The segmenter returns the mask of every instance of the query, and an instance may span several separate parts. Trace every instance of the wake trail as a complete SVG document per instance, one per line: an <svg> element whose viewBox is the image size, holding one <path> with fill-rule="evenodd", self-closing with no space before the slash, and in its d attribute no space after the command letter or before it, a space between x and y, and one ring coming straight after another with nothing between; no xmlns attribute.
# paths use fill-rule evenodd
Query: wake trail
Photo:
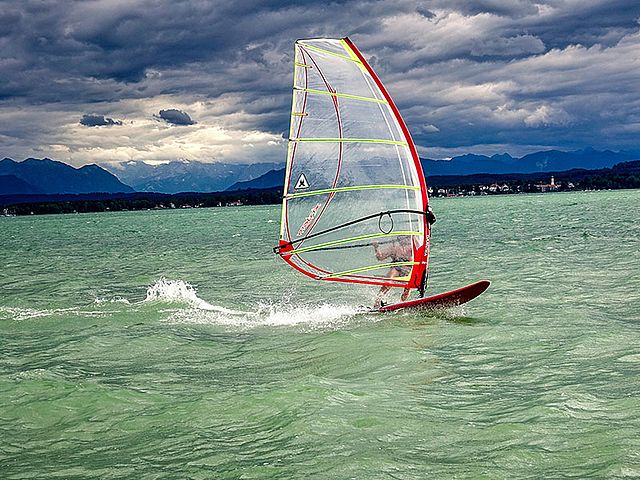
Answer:
<svg viewBox="0 0 640 480"><path fill-rule="evenodd" d="M198 296L197 288L184 280L161 278L146 288L145 298L137 301L128 299L119 295L94 298L93 306L78 306L67 308L43 309L0 307L0 320L27 320L59 316L109 317L129 312L128 315L136 315L140 309L156 311L161 317L163 322L182 324L219 325L234 329L248 329L262 327L300 327L304 329L331 329L381 321L392 315L398 319L415 316L415 312L399 312L392 314L378 315L365 306L356 306L352 304L326 302L309 304L293 300L294 292L285 292L280 299L260 302L240 310L213 304ZM460 306L446 311L433 312L429 315L450 318L464 317L464 307Z"/></svg>
<svg viewBox="0 0 640 480"><path fill-rule="evenodd" d="M182 307L172 312L167 320L172 323L224 325L232 327L251 328L263 326L288 326L305 325L313 327L332 327L346 324L355 316L366 312L362 307L327 303L312 305L302 305L292 303L289 295L278 301L259 302L253 309L246 311L232 309L210 303L198 296L196 287L182 280L171 280L163 278L147 288L146 297L141 303L146 304L162 303L167 304L174 304Z"/></svg>
<svg viewBox="0 0 640 480"><path fill-rule="evenodd" d="M293 292L285 292L279 300L259 302L245 310L232 309L210 303L198 296L196 287L182 280L170 280L162 278L147 288L146 298L141 303L151 304L155 303L176 304L181 308L172 311L166 320L170 323L212 325L221 325L233 328L284 327L300 326L313 329L338 328L361 323L375 323L393 316L398 319L407 318L416 318L416 315L448 319L465 318L465 306L461 306L418 313L414 311L399 311L382 315L372 311L369 307L350 304L328 303L305 304L292 301Z"/></svg>

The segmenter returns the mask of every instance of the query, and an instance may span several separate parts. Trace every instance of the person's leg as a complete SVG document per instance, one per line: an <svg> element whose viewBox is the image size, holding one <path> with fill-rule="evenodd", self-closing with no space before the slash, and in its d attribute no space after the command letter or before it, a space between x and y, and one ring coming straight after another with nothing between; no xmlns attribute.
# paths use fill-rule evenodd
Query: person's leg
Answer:
<svg viewBox="0 0 640 480"><path fill-rule="evenodd" d="M409 289L408 287L404 289L402 294L401 299L403 302L408 300L410 295L410 287Z"/></svg>
<svg viewBox="0 0 640 480"><path fill-rule="evenodd" d="M383 298L391 288L390 286L383 286L380 290L375 299L374 306L375 309L382 307L382 300ZM395 278L398 274L395 268L391 268L387 276L389 278Z"/></svg>
<svg viewBox="0 0 640 480"><path fill-rule="evenodd" d="M382 305L382 300L383 298L390 289L392 287L386 286L382 286L375 299L374 304L374 308L376 309L381 307Z"/></svg>
<svg viewBox="0 0 640 480"><path fill-rule="evenodd" d="M386 285L384 287L380 288L380 290L376 296L376 300L374 304L373 303L373 308L380 308L382 305L382 300L389 290L392 288ZM395 278L401 275L403 273L398 271L396 268L392 268L387 275L387 278ZM403 295L404 297L404 292Z"/></svg>

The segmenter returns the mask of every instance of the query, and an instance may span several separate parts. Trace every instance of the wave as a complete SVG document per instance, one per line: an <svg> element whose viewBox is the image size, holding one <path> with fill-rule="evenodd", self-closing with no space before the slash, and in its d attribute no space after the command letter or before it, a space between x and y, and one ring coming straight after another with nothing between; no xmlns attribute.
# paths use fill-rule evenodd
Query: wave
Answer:
<svg viewBox="0 0 640 480"><path fill-rule="evenodd" d="M184 304L195 307L199 309L213 311L230 314L239 314L244 313L213 305L197 296L197 291L194 286L182 280L170 280L162 278L153 285L147 288L146 297L142 302L156 302Z"/></svg>

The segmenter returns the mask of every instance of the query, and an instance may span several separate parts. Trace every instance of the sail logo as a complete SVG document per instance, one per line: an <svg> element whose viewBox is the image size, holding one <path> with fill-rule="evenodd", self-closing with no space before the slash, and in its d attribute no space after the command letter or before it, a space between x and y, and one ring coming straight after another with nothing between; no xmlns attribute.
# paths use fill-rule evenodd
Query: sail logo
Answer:
<svg viewBox="0 0 640 480"><path fill-rule="evenodd" d="M297 233L298 237L302 236L304 233L309 227L313 222L313 220L318 210L322 206L318 203L312 207L309 214L305 219Z"/></svg>
<svg viewBox="0 0 640 480"><path fill-rule="evenodd" d="M309 184L303 172L299 177L294 188L296 190L309 188Z"/></svg>

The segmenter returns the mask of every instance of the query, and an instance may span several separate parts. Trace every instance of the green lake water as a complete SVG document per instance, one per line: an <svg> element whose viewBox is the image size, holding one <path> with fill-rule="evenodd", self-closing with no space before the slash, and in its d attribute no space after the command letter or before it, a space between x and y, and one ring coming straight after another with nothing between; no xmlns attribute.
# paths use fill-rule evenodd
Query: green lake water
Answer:
<svg viewBox="0 0 640 480"><path fill-rule="evenodd" d="M279 231L280 206L244 207L0 218L0 479L46 478L217 479L640 478L640 190L626 191L436 199L429 292L433 294L487 278L492 288L468 305L444 313L359 314L358 305L372 304L375 287L315 282L289 268L272 253Z"/></svg>

